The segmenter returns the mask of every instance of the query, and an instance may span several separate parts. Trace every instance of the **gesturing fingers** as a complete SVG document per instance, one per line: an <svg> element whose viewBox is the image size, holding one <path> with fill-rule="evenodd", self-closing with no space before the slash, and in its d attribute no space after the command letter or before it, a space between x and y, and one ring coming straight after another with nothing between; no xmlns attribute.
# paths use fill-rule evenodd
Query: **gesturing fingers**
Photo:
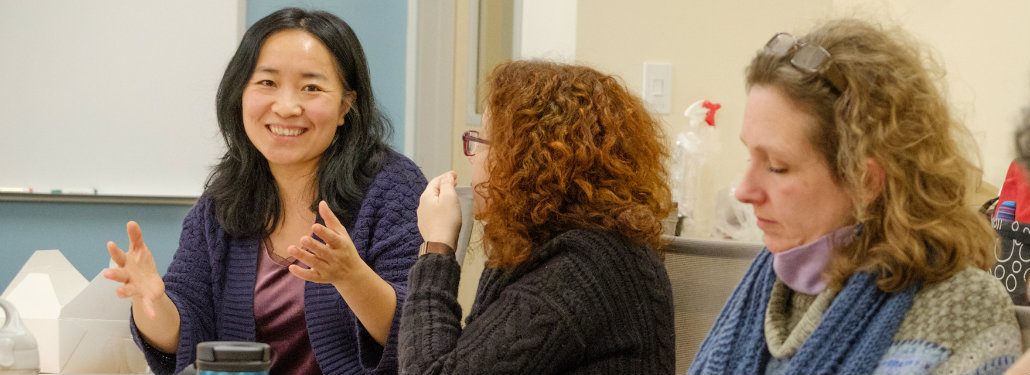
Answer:
<svg viewBox="0 0 1030 375"><path fill-rule="evenodd" d="M303 237L300 242L304 249L292 245L288 250L290 254L308 266L318 266L327 263L332 255L331 250L327 245L315 240L311 237Z"/></svg>
<svg viewBox="0 0 1030 375"><path fill-rule="evenodd" d="M353 245L348 235L347 237L346 231L338 232L328 227L317 224L312 226L312 232L320 238L330 248L340 250L345 250L353 246ZM312 243L320 243L311 237L307 236L302 238L302 242L301 245L310 248L313 248L303 243L309 241Z"/></svg>
<svg viewBox="0 0 1030 375"><path fill-rule="evenodd" d="M440 179L439 184L439 191L438 195L441 200L456 200L456 196L457 196L455 188L456 184L456 172L450 171L438 177Z"/></svg>
<svg viewBox="0 0 1030 375"><path fill-rule="evenodd" d="M125 254L112 240L107 243L107 248L111 258L116 264L119 267L124 267L126 258Z"/></svg>
<svg viewBox="0 0 1030 375"><path fill-rule="evenodd" d="M321 201L319 205L319 211L325 222L325 226L317 224L313 225L312 232L328 244L334 250L353 251L354 246L347 230L334 213L330 209L325 201Z"/></svg>
<svg viewBox="0 0 1030 375"><path fill-rule="evenodd" d="M306 266L291 265L288 270L296 276L308 281L322 283L334 283L344 280L350 272L354 270L357 262L361 262L356 250L347 230L325 201L320 201L318 206L319 214L325 224L313 224L311 229L314 236L302 236L299 240L299 246L292 245L287 248L288 253Z"/></svg>
<svg viewBox="0 0 1030 375"><path fill-rule="evenodd" d="M129 251L133 251L145 247L140 226L134 221L129 221L126 226L130 244L129 247Z"/></svg>
<svg viewBox="0 0 1030 375"><path fill-rule="evenodd" d="M129 279L128 272L121 268L117 268L115 269L106 269L103 274L105 278L117 282L125 284Z"/></svg>
<svg viewBox="0 0 1030 375"><path fill-rule="evenodd" d="M435 202L440 194L440 190L441 180L444 175L440 175L430 180L427 184L426 188L423 193L420 197L420 204L424 204L427 202Z"/></svg>
<svg viewBox="0 0 1030 375"><path fill-rule="evenodd" d="M350 237L346 229L329 207L326 201L322 200L319 204L319 212L324 221L327 227L339 234Z"/></svg>
<svg viewBox="0 0 1030 375"><path fill-rule="evenodd" d="M134 286L130 284L125 285L121 286L116 289L116 294L121 298L129 298L134 296L139 291Z"/></svg>
<svg viewBox="0 0 1030 375"><path fill-rule="evenodd" d="M294 264L289 266L288 270L293 274L298 277L304 280L312 282L322 282L317 271L310 269L306 269L300 266Z"/></svg>
<svg viewBox="0 0 1030 375"><path fill-rule="evenodd" d="M298 246L288 246L288 253L302 263L308 266L308 269L296 264L289 265L289 271L295 275L307 281L316 282L326 282L325 278L318 270L326 263L315 254L307 250L298 248Z"/></svg>

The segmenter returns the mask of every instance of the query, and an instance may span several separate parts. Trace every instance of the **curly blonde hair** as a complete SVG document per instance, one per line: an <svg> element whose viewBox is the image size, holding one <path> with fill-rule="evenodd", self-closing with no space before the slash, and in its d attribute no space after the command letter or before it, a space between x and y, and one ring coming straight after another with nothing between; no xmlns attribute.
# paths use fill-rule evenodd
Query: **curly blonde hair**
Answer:
<svg viewBox="0 0 1030 375"><path fill-rule="evenodd" d="M849 244L838 248L824 274L829 286L838 289L856 271L869 271L878 275L878 287L885 292L899 291L916 282L931 283L947 279L969 265L986 270L993 262L992 248L995 235L988 222L965 204L967 194L979 183L982 170L967 155L976 148L968 131L952 115L943 93L943 71L926 50L900 30L886 30L865 22L851 19L832 20L797 40L801 43L815 44L824 48L832 55L830 61L847 82L841 93L823 75L806 73L791 66L791 54L775 55L761 51L753 58L746 72L748 89L757 85L775 87L818 120L808 132L812 143L823 155L836 181L851 193L856 218L862 227L861 235ZM875 160L883 170L882 185L868 183L879 179L869 167L869 159Z"/></svg>
<svg viewBox="0 0 1030 375"><path fill-rule="evenodd" d="M615 78L587 67L537 61L517 61L500 64L490 75L487 107L490 114L490 149L487 159L488 181L475 187L486 199L485 209L477 214L477 219L483 220L488 267L514 267L527 259L534 249L566 231L574 229L602 229L648 245L655 251L661 248L662 220L671 212L671 198L664 161L668 154L661 126L646 110L640 99L629 93Z"/></svg>

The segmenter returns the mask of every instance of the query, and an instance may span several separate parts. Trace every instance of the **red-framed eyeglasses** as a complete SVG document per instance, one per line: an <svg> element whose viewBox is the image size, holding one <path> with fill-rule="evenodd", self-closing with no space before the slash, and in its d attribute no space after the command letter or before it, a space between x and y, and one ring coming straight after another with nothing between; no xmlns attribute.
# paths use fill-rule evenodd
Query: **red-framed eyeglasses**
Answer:
<svg viewBox="0 0 1030 375"><path fill-rule="evenodd" d="M464 154L467 156L474 156L476 152L477 148L477 144L481 144L488 145L489 141L479 137L479 132L474 130L468 130L463 133L462 137Z"/></svg>

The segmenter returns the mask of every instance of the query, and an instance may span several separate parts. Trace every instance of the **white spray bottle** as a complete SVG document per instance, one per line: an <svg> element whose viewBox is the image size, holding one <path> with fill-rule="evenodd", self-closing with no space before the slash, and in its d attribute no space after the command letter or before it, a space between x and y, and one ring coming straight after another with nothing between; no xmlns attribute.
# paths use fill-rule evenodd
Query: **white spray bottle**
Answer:
<svg viewBox="0 0 1030 375"><path fill-rule="evenodd" d="M673 181L673 199L677 201L679 214L685 234L700 235L708 232L702 228L698 228L698 217L702 216L698 211L701 187L704 179L703 172L707 159L713 154L718 152L720 148L718 135L715 126L714 114L722 105L705 100L700 100L693 103L685 110L684 115L688 121L686 131L678 134L673 154L674 163L671 176Z"/></svg>

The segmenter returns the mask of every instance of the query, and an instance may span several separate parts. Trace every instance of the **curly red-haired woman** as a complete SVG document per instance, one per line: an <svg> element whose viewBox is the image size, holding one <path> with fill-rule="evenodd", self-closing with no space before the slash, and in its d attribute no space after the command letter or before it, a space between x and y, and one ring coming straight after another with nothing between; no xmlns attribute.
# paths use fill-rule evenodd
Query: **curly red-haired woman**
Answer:
<svg viewBox="0 0 1030 375"><path fill-rule="evenodd" d="M518 61L497 66L489 80L490 90L481 133L465 133L466 153L473 165L472 180L476 218L485 222L483 239L487 260L473 307L463 328L460 322L460 308L456 300L459 266L449 250L454 248L461 219L453 171L433 179L422 196L418 212L420 231L427 242L409 276L410 294L403 308L399 337L401 373L673 373L675 360L672 294L669 280L657 250L661 246L662 220L670 211L670 195L663 160L667 154L660 125L647 113L640 100L629 93L615 78L585 67L544 62Z"/></svg>

